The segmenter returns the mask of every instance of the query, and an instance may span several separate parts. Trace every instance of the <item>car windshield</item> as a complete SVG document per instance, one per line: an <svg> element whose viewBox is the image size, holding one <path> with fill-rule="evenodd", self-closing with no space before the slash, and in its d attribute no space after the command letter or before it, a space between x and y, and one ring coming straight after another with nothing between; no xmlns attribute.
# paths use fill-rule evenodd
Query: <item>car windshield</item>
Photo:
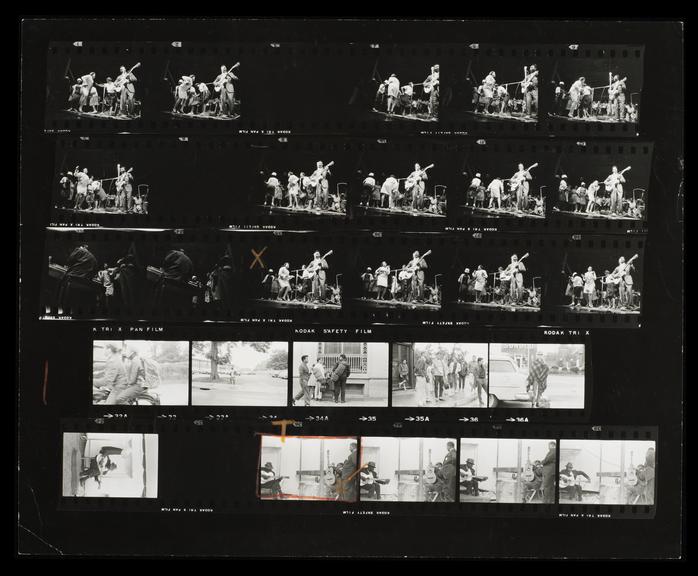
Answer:
<svg viewBox="0 0 698 576"><path fill-rule="evenodd" d="M489 368L491 372L515 372L515 366L509 362L502 360L491 360L490 363Z"/></svg>

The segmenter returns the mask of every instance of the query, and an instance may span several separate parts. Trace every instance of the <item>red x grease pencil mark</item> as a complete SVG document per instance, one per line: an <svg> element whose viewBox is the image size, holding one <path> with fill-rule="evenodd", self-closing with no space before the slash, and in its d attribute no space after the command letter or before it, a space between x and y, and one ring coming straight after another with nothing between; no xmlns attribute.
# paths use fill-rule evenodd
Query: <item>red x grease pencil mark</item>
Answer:
<svg viewBox="0 0 698 576"><path fill-rule="evenodd" d="M47 405L47 394L48 372L48 360L45 360L43 380L42 395L42 400L44 405Z"/></svg>

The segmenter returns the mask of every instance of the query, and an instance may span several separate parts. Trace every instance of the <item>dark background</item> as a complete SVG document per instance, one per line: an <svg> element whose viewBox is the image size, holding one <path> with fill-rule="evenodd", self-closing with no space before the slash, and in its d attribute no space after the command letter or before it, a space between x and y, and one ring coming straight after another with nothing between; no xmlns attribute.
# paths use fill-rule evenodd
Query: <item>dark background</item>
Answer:
<svg viewBox="0 0 698 576"><path fill-rule="evenodd" d="M478 518L475 524L466 518L384 517L257 516L129 514L106 511L81 514L59 511L57 472L60 468L60 420L69 405L75 415L86 416L87 400L82 410L66 400L79 388L70 342L85 335L80 323L48 323L37 320L41 268L35 264L43 245L44 227L49 219L48 196L38 194L54 178L51 167L24 160L21 165L22 276L21 309L22 350L18 370L22 375L19 431L20 447L18 551L25 554L110 554L300 555L524 557L677 558L682 552L682 354L682 226L677 222L680 206L677 191L681 177L678 160L683 154L683 96L682 25L664 22L525 22L369 22L249 22L213 21L105 22L88 26L78 20L26 21L21 28L25 74L22 89L24 159L53 158L55 141L43 133L47 47L49 40L72 40L77 29L84 40L166 40L183 36L198 41L278 39L282 41L343 41L418 38L422 41L458 41L492 35L514 45L538 38L562 44L607 40L646 45L641 136L656 142L651 185L653 198L645 260L652 273L645 280L643 327L636 331L593 330L591 339L596 367L590 425L659 425L657 517L646 521L575 519ZM220 452L193 454L197 461L178 468L168 483L205 488L207 467ZM220 465L234 467L247 456L232 448ZM618 360L619 344L635 358L658 358L657 362ZM458 435L461 429L452 425L432 434ZM571 137L590 133L581 128L568 132ZM45 375L53 394L44 397ZM421 329L422 340L430 340L430 329ZM227 477L230 468L215 471Z"/></svg>

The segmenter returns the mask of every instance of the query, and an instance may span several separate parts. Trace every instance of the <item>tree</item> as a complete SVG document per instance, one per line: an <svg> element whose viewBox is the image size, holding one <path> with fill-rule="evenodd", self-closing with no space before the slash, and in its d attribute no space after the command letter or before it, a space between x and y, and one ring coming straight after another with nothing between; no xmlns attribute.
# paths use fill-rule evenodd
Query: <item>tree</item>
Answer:
<svg viewBox="0 0 698 576"><path fill-rule="evenodd" d="M283 370L288 368L288 352L286 349L283 349L272 352L270 356L266 362L266 368L272 370Z"/></svg>

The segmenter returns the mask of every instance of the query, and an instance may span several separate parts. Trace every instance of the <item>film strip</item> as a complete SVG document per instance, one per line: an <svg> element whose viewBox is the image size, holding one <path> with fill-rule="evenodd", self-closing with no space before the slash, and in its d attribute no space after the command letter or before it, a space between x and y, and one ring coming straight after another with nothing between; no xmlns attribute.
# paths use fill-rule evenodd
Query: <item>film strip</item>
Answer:
<svg viewBox="0 0 698 576"><path fill-rule="evenodd" d="M466 425L459 428L425 427L409 431L388 427L369 433L335 431L329 436L321 423L299 429L290 421L281 435L278 424L254 425L226 422L167 422L109 421L101 419L62 421L59 456L52 463L62 469L59 491L60 510L69 511L95 510L132 512L327 515L414 515L649 519L655 515L657 428L647 427L580 427L568 426L521 430L514 427L488 428ZM198 481L202 476L208 479L205 485ZM165 481L175 475L179 482Z"/></svg>
<svg viewBox="0 0 698 576"><path fill-rule="evenodd" d="M593 398L592 335L586 331L466 329L424 330L402 329L399 342L387 326L368 330L339 326L295 328L163 327L137 325L105 325L89 328L71 325L76 343L69 364L60 349L46 357L52 371L42 390L47 401L60 401L76 415L117 418L147 415L160 418L208 418L224 415L234 421L289 419L324 423L427 422L457 425L463 422L490 424L510 422L531 423L588 422ZM75 386L66 391L52 384L69 377L63 373L71 371Z"/></svg>
<svg viewBox="0 0 698 576"><path fill-rule="evenodd" d="M414 139L324 138L320 140L295 136L222 138L95 136L77 139L61 138L57 143L52 192L52 222L57 226L216 227L258 229L468 230L603 233L641 233L648 228L649 180L653 149L651 142L580 142L566 144L541 140L463 139L454 140Z"/></svg>
<svg viewBox="0 0 698 576"><path fill-rule="evenodd" d="M643 79L644 47L625 45L528 45L508 46L487 44L392 44L228 43L192 43L180 40L169 42L54 42L48 47L46 125L48 132L173 132L178 134L204 131L230 134L261 133L328 134L450 134L477 133L532 136L538 135L631 137L638 135Z"/></svg>
<svg viewBox="0 0 698 576"><path fill-rule="evenodd" d="M209 320L250 323L282 323L407 324L457 326L494 326L639 327L643 294L642 286L644 238L631 236L601 237L550 235L536 237L500 234L357 233L338 236L327 233L298 231L168 230L76 229L48 228L40 310L41 318L162 321Z"/></svg>

